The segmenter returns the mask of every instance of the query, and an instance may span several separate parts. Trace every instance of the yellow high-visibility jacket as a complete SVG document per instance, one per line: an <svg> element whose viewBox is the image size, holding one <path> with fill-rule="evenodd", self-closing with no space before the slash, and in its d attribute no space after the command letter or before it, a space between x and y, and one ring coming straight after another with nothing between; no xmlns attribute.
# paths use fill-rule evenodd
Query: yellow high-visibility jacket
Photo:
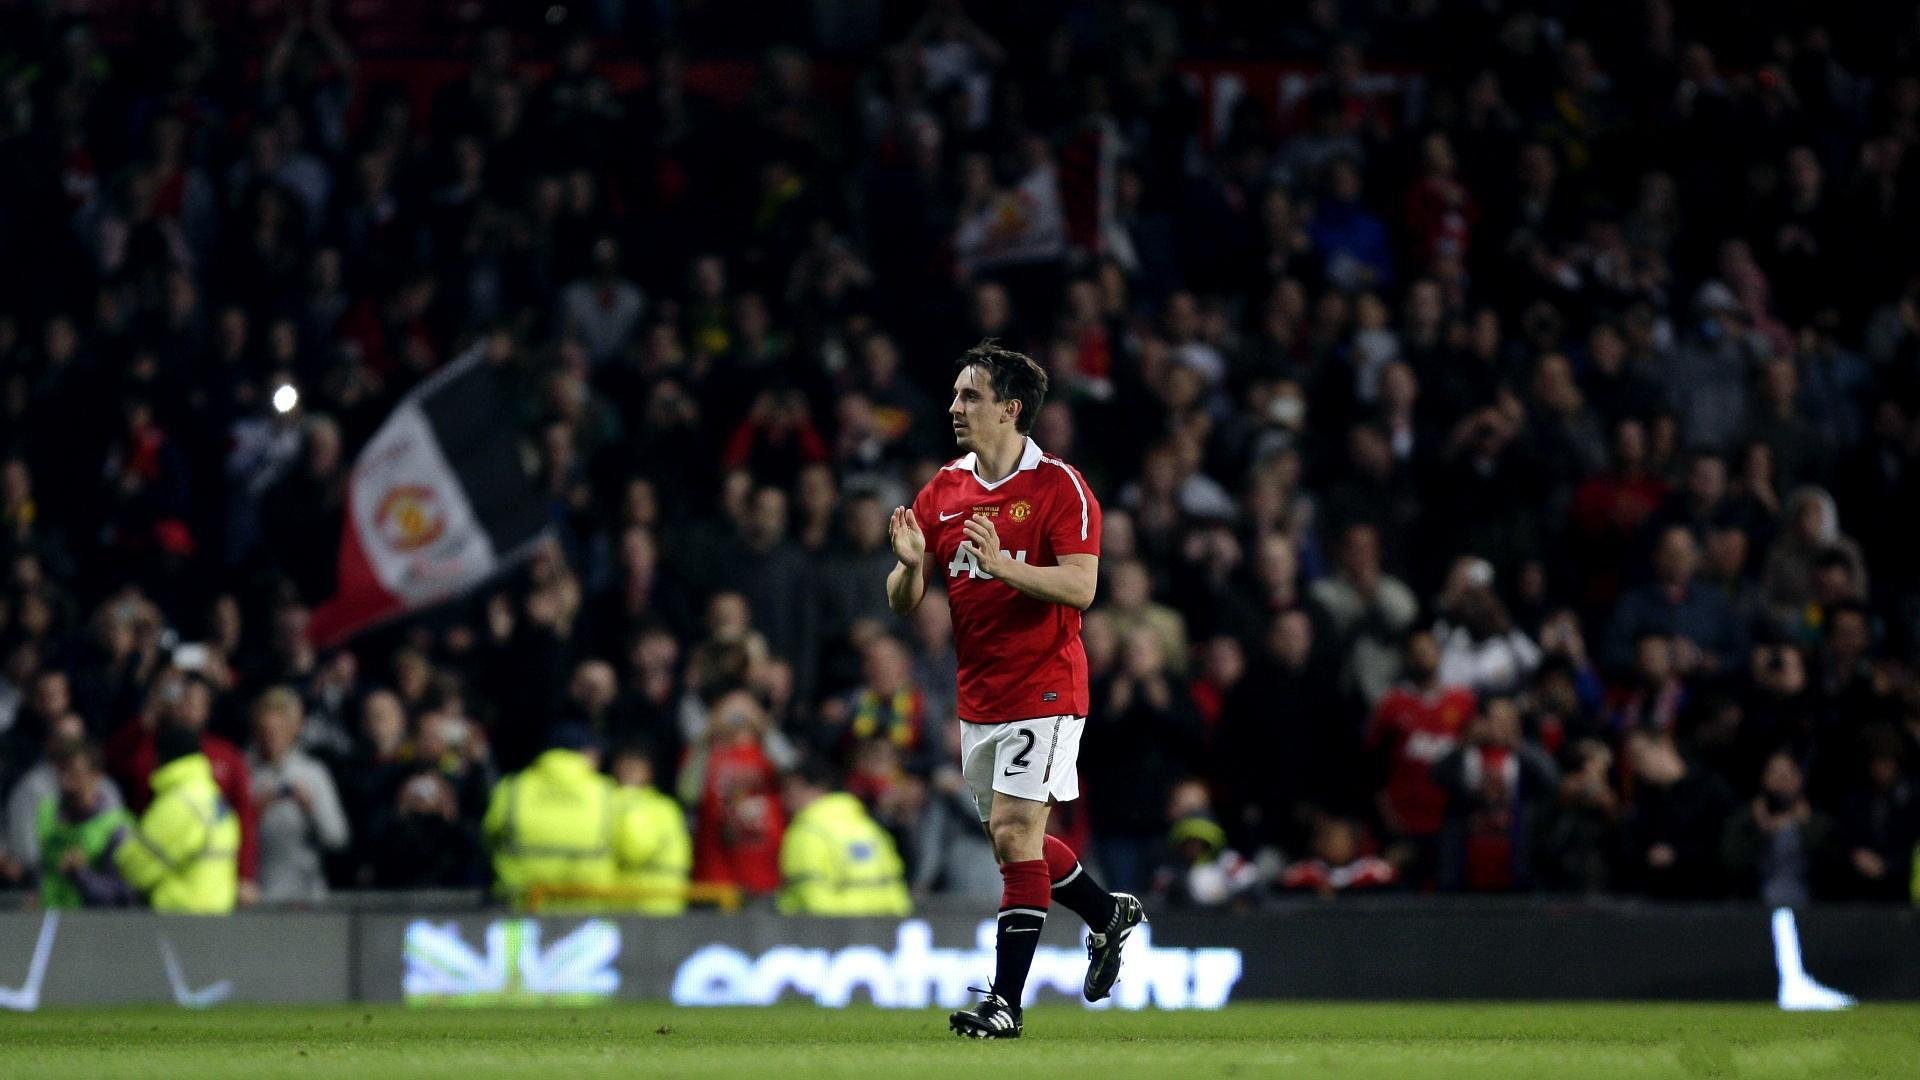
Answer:
<svg viewBox="0 0 1920 1080"><path fill-rule="evenodd" d="M842 916L905 916L912 912L903 863L890 836L868 814L857 798L843 792L820 796L792 819L784 836L780 858L783 883L777 906L783 913Z"/></svg>
<svg viewBox="0 0 1920 1080"><path fill-rule="evenodd" d="M690 836L682 808L674 799L651 787L622 787L616 793L622 808L615 838L615 852L619 884L631 900L622 906L646 915L674 915L685 911L692 858Z"/></svg>
<svg viewBox="0 0 1920 1080"><path fill-rule="evenodd" d="M153 802L115 849L115 864L124 881L145 896L155 911L196 914L227 914L234 909L237 896L240 823L222 797L206 756L196 753L175 759L156 769L151 778Z"/></svg>
<svg viewBox="0 0 1920 1080"><path fill-rule="evenodd" d="M494 790L483 824L483 835L493 853L496 893L517 905L526 903L528 891L536 887L592 890L609 894L616 881L615 834L622 809L612 781L597 771L588 756L572 750L552 749L545 752L525 770L502 780Z"/></svg>

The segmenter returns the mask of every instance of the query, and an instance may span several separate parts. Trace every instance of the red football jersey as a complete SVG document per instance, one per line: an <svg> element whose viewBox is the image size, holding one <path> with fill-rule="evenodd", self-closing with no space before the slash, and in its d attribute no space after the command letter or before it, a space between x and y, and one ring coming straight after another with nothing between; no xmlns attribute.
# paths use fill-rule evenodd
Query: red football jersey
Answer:
<svg viewBox="0 0 1920 1080"><path fill-rule="evenodd" d="M926 537L932 575L945 581L949 596L958 666L958 716L971 723L998 723L1047 716L1088 714L1087 661L1080 637L1081 611L1030 597L982 572L970 554L961 550L964 520L979 512L992 519L1004 554L1029 565L1054 566L1064 554L1099 554L1101 508L1082 476L1062 460L1046 455L1029 437L1016 472L994 484L984 483L974 471L976 456L971 453L943 467L917 496L912 509Z"/></svg>
<svg viewBox="0 0 1920 1080"><path fill-rule="evenodd" d="M1464 688L1445 688L1424 696L1404 686L1387 693L1378 703L1367 740L1370 748L1386 747L1392 759L1385 795L1410 834L1421 837L1437 834L1443 823L1447 800L1446 792L1430 778L1432 765L1454 749L1464 728L1477 709L1475 694Z"/></svg>

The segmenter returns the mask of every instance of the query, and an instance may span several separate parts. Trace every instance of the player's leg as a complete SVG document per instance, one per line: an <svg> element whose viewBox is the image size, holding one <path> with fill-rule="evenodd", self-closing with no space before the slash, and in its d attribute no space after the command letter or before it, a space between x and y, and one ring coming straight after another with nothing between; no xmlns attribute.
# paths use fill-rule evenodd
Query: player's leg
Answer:
<svg viewBox="0 0 1920 1080"><path fill-rule="evenodd" d="M994 990L1015 1007L1019 1005L1050 902L1051 880L1043 853L1049 804L996 791L989 826L1003 879L1003 895L998 920L997 953Z"/></svg>
<svg viewBox="0 0 1920 1080"><path fill-rule="evenodd" d="M962 771L968 773L991 748L993 767L985 822L1003 878L1003 894L997 924L995 975L986 999L976 1007L951 1014L950 1027L958 1034L983 1038L1016 1038L1022 1033L1021 999L1050 901L1051 880L1044 855L1045 826L1049 808L1043 770L1032 754L1037 738L1036 721L995 726L987 744L979 746L968 756Z"/></svg>
<svg viewBox="0 0 1920 1080"><path fill-rule="evenodd" d="M1048 865L1052 897L1080 916L1089 926L1087 945L1089 964L1082 991L1089 1002L1107 997L1119 973L1124 945L1134 928L1147 920L1141 902L1129 893L1108 893L1086 870L1065 843L1050 835L1044 837L1044 857ZM1051 800L1064 802L1078 798L1077 753L1085 718L1060 717L1049 748L1050 757L1044 775Z"/></svg>
<svg viewBox="0 0 1920 1080"><path fill-rule="evenodd" d="M994 791L987 825L1003 877L1003 895L997 922L995 973L985 999L976 1007L951 1014L949 1027L958 1034L979 1038L1018 1038L1023 1032L1022 998L1049 904L1050 882L1043 850L1048 803Z"/></svg>

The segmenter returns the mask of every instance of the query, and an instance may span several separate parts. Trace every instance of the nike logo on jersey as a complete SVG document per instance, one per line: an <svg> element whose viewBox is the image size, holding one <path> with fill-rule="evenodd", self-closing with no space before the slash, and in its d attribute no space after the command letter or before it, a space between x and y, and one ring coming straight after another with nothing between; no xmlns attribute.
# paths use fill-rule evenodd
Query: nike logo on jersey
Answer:
<svg viewBox="0 0 1920 1080"><path fill-rule="evenodd" d="M1013 768L1007 768L1003 770L1003 776L1013 776L1025 773L1028 769L1024 768L1015 769Z"/></svg>
<svg viewBox="0 0 1920 1080"><path fill-rule="evenodd" d="M961 512L957 512L951 515L940 513L938 515L938 519L942 522L948 521L961 515Z"/></svg>

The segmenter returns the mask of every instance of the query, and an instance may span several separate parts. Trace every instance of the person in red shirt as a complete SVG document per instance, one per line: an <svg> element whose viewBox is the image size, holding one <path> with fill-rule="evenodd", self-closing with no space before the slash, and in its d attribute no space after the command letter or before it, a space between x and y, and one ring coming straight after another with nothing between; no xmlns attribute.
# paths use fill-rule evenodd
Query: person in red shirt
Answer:
<svg viewBox="0 0 1920 1080"><path fill-rule="evenodd" d="M762 740L772 721L747 689L734 689L719 696L710 707L706 741L691 755L687 767L698 780L696 825L693 836L692 880L705 884L729 885L753 895L771 894L780 886L779 853L786 822L779 795L778 774Z"/></svg>
<svg viewBox="0 0 1920 1080"><path fill-rule="evenodd" d="M983 1003L949 1017L954 1033L977 1038L1017 1038L1023 1032L1021 998L1047 908L1055 896L1089 923L1089 967L1083 990L1089 1002L1106 996L1117 976L1122 943L1145 917L1135 896L1108 893L1093 882L1068 846L1046 834L1050 805L1079 797L1077 754L1088 711L1088 664L1080 637L1081 613L1094 601L1102 510L1078 470L1045 452L1028 436L1049 386L1046 372L1030 358L987 341L959 359L949 413L957 445L966 454L934 474L910 507L895 507L890 525L897 564L886 579L890 608L901 615L916 609L933 577L947 585L957 656L957 713L963 723L961 770L991 838L1003 879L995 977Z"/></svg>
<svg viewBox="0 0 1920 1080"><path fill-rule="evenodd" d="M149 706L118 729L105 746L105 760L127 797L129 808L138 814L151 800L150 776L158 765L155 732L162 723L171 723L197 733L223 798L240 820L241 844L238 863L240 901L244 906L258 901L258 822L245 755L236 745L205 730L212 713L215 691L212 683L202 674L170 667L159 676Z"/></svg>
<svg viewBox="0 0 1920 1080"><path fill-rule="evenodd" d="M1390 852L1406 879L1417 884L1429 880L1436 868L1438 838L1445 820L1447 794L1431 776L1432 765L1457 747L1463 729L1478 711L1474 693L1463 687L1442 687L1438 678L1440 651L1432 631L1420 628L1409 637L1404 659L1405 680L1379 701L1366 738L1369 750L1384 759L1387 780L1378 800L1379 815L1395 841Z"/></svg>

